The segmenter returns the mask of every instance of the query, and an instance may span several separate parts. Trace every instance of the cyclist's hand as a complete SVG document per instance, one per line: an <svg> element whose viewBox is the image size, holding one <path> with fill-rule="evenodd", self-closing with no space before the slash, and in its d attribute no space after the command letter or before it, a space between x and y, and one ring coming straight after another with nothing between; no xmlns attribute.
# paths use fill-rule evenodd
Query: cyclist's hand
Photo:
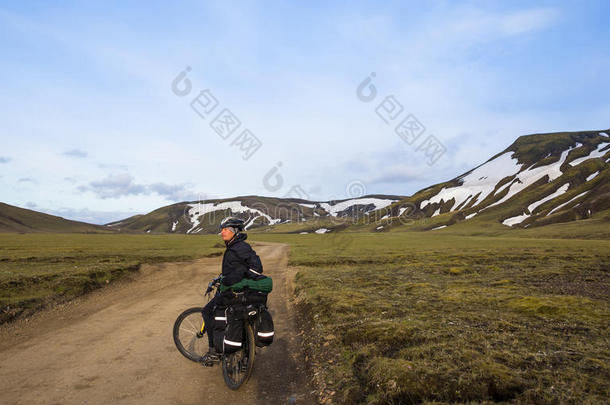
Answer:
<svg viewBox="0 0 610 405"><path fill-rule="evenodd" d="M216 286L220 285L222 277L222 275L220 275L212 280L208 285L205 295L209 295L213 290Z"/></svg>
<svg viewBox="0 0 610 405"><path fill-rule="evenodd" d="M205 295L209 295L213 290L214 288L214 286L213 282L210 282L208 285L207 289L205 293Z"/></svg>

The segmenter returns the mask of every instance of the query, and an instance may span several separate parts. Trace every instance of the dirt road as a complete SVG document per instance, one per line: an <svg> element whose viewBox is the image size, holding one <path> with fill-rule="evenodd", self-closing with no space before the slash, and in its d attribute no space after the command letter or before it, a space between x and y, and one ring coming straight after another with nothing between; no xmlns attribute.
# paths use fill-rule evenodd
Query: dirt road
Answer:
<svg viewBox="0 0 610 405"><path fill-rule="evenodd" d="M220 258L207 258L190 262L143 266L137 280L108 287L84 297L75 303L38 314L29 320L0 328L0 404L164 404L314 404L315 400L305 374L300 353L300 344L295 336L295 318L289 301L291 277L287 274L287 245L260 242L254 247L263 261L265 273L274 278L274 288L269 305L275 321L276 337L272 346L258 350L253 374L247 385L235 392L225 387L220 366L205 368L182 357L176 349L172 339L172 326L177 315L186 308L203 305L202 291L212 277L220 273Z"/></svg>

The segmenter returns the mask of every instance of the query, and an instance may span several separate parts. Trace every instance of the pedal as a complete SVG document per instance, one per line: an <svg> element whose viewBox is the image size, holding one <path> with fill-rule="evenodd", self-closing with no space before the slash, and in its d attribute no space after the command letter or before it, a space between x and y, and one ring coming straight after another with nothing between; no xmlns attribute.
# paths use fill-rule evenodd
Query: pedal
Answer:
<svg viewBox="0 0 610 405"><path fill-rule="evenodd" d="M204 360L206 361L201 361L200 364L205 367L213 367L215 363L215 361L209 360Z"/></svg>
<svg viewBox="0 0 610 405"><path fill-rule="evenodd" d="M213 364L220 363L220 358L216 359L210 359L208 358L206 359L203 358L199 361L202 366L207 367L211 367L215 365Z"/></svg>

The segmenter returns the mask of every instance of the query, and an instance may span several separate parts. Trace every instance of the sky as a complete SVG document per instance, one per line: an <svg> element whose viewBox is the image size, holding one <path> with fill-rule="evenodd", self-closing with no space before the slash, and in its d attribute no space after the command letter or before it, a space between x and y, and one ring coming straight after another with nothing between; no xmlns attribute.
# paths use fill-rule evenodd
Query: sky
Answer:
<svg viewBox="0 0 610 405"><path fill-rule="evenodd" d="M474 168L509 146L518 136L535 133L608 129L610 125L610 51L609 2L562 1L298 2L256 1L234 2L37 2L0 2L0 73L3 77L0 95L0 202L97 224L102 224L178 202L249 195L304 198L323 201L373 194L409 195L435 183L446 181Z"/></svg>

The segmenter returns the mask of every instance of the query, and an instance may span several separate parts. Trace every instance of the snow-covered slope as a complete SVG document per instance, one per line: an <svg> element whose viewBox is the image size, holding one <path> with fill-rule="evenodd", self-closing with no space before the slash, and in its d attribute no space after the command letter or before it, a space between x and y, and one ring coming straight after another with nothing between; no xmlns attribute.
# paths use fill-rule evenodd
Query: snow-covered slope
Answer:
<svg viewBox="0 0 610 405"><path fill-rule="evenodd" d="M450 187L443 187L440 192L429 199L423 200L420 204L420 209L424 208L429 204L439 203L442 201L454 201L449 209L451 211L458 209L466 205L476 205L482 201L490 194L494 191L499 181L507 177L518 173L522 165L519 164L517 159L513 157L514 152L507 152L480 166L468 173L458 178L461 182L460 186Z"/></svg>
<svg viewBox="0 0 610 405"><path fill-rule="evenodd" d="M388 206L398 200L394 199L368 198L359 198L355 199L350 199L338 202L322 202L315 204L326 211L330 215L334 217L341 216L348 216L356 208L364 207L364 212L368 212L373 210L377 210Z"/></svg>
<svg viewBox="0 0 610 405"><path fill-rule="evenodd" d="M494 221L509 226L543 225L551 222L577 219L587 217L598 211L610 208L609 171L610 144L606 131L585 131L587 132L542 134L523 136L506 149L474 169L450 181L427 188L381 211L379 215L389 212L400 218L405 206L412 205L415 209L408 214L414 218L430 218L426 229L438 229L442 225L449 226L462 221Z"/></svg>
<svg viewBox="0 0 610 405"><path fill-rule="evenodd" d="M203 202L199 203L193 203L187 204L190 208L188 211L188 217L192 224L192 227L185 233L197 233L201 231L200 223L200 219L207 214L213 214L217 212L225 213L227 210L231 213L230 216L239 216L236 214L248 214L248 218L245 227L247 230L257 219L262 218L266 219L271 226L282 221L280 218L273 218L259 209L242 205L242 201L227 201L225 202L216 203L212 202L208 203ZM223 215L222 218L224 218L228 215ZM214 225L216 222L214 219L213 221Z"/></svg>
<svg viewBox="0 0 610 405"><path fill-rule="evenodd" d="M303 223L321 221L327 219L340 218L344 219L355 218L361 218L370 212L381 209L405 197L399 196L374 195L337 201L310 201L298 199L287 199L253 196L237 197L233 199L213 200L180 203L158 209L148 214L130 218L120 221L121 229L128 230L195 234L204 233L217 233L220 222L225 218L229 216L237 217L245 221L247 231L263 226L273 226L289 223Z"/></svg>
<svg viewBox="0 0 610 405"><path fill-rule="evenodd" d="M158 209L148 214L136 216L120 221L120 228L127 231L185 233L217 233L220 221L230 215L244 219L248 230L264 227L282 227L291 232L321 233L321 229L332 232L354 225L375 232L386 232L394 226L407 225L426 230L446 228L461 222L485 224L492 222L500 226L526 227L585 218L610 209L610 153L609 130L562 133L538 134L519 137L513 144L477 167L449 181L428 187L409 197L386 195L371 195L338 201L311 201L298 199L246 196L233 198L180 203Z"/></svg>

